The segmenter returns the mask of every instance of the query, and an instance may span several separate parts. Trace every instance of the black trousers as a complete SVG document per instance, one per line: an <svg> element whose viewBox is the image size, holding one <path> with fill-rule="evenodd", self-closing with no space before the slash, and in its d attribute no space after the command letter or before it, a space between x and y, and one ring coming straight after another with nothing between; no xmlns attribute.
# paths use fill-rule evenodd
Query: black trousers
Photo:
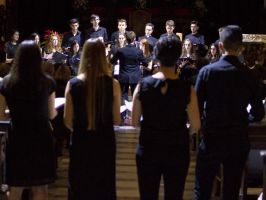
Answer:
<svg viewBox="0 0 266 200"><path fill-rule="evenodd" d="M190 159L189 156L189 149L185 152L180 152L176 154L173 152L167 155L157 154L150 155L146 154L142 155L136 155L137 170L140 195L140 200L158 200L160 184L161 177L163 177L164 185L164 200L182 200L185 182L189 166Z"/></svg>
<svg viewBox="0 0 266 200"><path fill-rule="evenodd" d="M222 192L223 200L235 200L239 198L239 190L241 185L241 181L242 173L246 163L249 151L249 147L242 147L244 148L236 147L235 149L233 145L228 145L225 143L221 146L217 145L213 145L210 147L203 141L201 141L197 157L196 166L196 179L194 191L194 200L209 200L211 197L214 179L221 165L223 165L223 190ZM236 146L238 146L236 142Z"/></svg>
<svg viewBox="0 0 266 200"><path fill-rule="evenodd" d="M137 85L137 83L133 83L129 84L131 83L126 83L120 82L121 91L122 95L122 103L123 105L125 100L129 101L128 100L128 95L129 87L130 85L132 96Z"/></svg>

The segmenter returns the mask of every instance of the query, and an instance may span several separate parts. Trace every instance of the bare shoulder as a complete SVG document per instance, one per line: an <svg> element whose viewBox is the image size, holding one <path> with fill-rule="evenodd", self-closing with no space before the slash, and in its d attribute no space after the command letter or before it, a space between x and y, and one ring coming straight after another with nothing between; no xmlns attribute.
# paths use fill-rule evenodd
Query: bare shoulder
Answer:
<svg viewBox="0 0 266 200"><path fill-rule="evenodd" d="M113 83L114 87L119 87L120 85L118 81L119 80L113 79Z"/></svg>

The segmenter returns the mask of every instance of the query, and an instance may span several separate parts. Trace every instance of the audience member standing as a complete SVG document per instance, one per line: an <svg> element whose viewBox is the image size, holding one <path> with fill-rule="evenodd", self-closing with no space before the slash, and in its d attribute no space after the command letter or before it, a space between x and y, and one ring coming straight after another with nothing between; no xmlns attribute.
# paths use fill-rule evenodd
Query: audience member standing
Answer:
<svg viewBox="0 0 266 200"><path fill-rule="evenodd" d="M197 132L200 127L200 121L196 93L192 86L189 82L179 79L178 75L175 71L176 62L181 52L181 42L173 37L162 37L157 43L155 47L155 57L159 60L160 66L160 71L153 75L144 78L136 88L133 98L132 124L135 126L141 126L139 139L139 143L136 154L137 171L140 195L140 200L158 200L159 191L161 176L163 176L164 184L164 200L182 200L185 182L188 170L190 158L189 151L189 131L187 127L187 122L190 121L190 127L193 132Z"/></svg>
<svg viewBox="0 0 266 200"><path fill-rule="evenodd" d="M6 120L5 110L8 106L10 112L11 124L6 150L6 182L10 187L10 191L9 200L16 200L21 199L22 191L26 188L31 187L33 194L33 200L48 199L48 190L47 185L55 181L55 157L52 130L49 120L53 119L56 115L56 111L54 107L55 95L55 83L52 78L42 73L41 66L41 55L40 50L34 41L29 40L21 43L18 47L10 73L4 77L0 87L0 120Z"/></svg>
<svg viewBox="0 0 266 200"><path fill-rule="evenodd" d="M126 39L128 44L125 47L118 49L111 60L112 64L115 64L119 59L119 62L120 66L118 79L121 87L123 104L124 104L124 99L128 101L128 97L129 87L130 85L131 93L133 94L136 86L139 81L141 78L141 73L140 64L147 66L147 62L144 56L142 51L139 48L135 47L134 42L136 38L136 34L132 31L130 31L126 33Z"/></svg>
<svg viewBox="0 0 266 200"><path fill-rule="evenodd" d="M79 75L70 80L67 85L65 94L66 100L64 115L65 124L72 132L72 138L70 146L69 181L69 200L76 200L99 199L112 200L116 200L116 188L115 183L116 179L115 172L115 158L116 150L115 137L113 125L120 125L120 101L121 97L119 83L109 76L109 68L106 56L104 43L98 39L86 40L83 47L83 51L80 64Z"/></svg>
<svg viewBox="0 0 266 200"><path fill-rule="evenodd" d="M233 25L229 25L219 29L220 40L219 45L222 55L219 61L204 67L200 70L195 86L198 96L199 106L203 121L202 133L202 137L198 152L196 166L195 200L209 200L211 196L212 187L215 176L222 163L223 169L223 188L222 195L224 200L235 200L239 198L239 191L242 173L246 163L249 151L248 124L251 121L260 121L264 116L264 109L262 101L263 97L259 83L252 76L247 68L239 61L238 56L242 49L242 32L239 26ZM251 109L248 114L247 107L250 103Z"/></svg>
<svg viewBox="0 0 266 200"><path fill-rule="evenodd" d="M81 33L78 29L79 27L79 23L78 19L74 18L69 21L70 31L64 34L63 37L62 44L62 48L65 52L69 52L69 50L73 41L77 41L80 46L81 44Z"/></svg>

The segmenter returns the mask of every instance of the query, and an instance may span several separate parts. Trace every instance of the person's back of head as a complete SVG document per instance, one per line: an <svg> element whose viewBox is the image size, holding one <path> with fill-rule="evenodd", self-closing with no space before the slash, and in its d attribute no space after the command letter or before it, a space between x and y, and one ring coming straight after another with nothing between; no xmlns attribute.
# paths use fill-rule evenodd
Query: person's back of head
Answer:
<svg viewBox="0 0 266 200"><path fill-rule="evenodd" d="M85 42L85 43L82 50L82 54L81 58L80 63L79 73L85 73L85 74L90 71L91 73L92 71L94 72L96 76L103 74L107 74L107 61L105 53L105 46L103 42L99 39L90 39Z"/></svg>
<svg viewBox="0 0 266 200"><path fill-rule="evenodd" d="M228 51L238 51L242 45L242 41L243 37L242 35L242 31L240 27L236 25L227 25L229 26L225 26L219 29L219 38L220 36L219 42L223 43L224 48Z"/></svg>
<svg viewBox="0 0 266 200"><path fill-rule="evenodd" d="M14 59L13 68L18 71L19 74L23 75L28 76L31 74L35 74L36 77L41 70L41 61L42 61L40 49L36 43L34 41L30 40L25 40L19 45Z"/></svg>
<svg viewBox="0 0 266 200"><path fill-rule="evenodd" d="M132 43L132 41L133 43L136 37L136 35L134 31L130 31L126 32L125 36L126 34L126 40L128 44Z"/></svg>
<svg viewBox="0 0 266 200"><path fill-rule="evenodd" d="M105 91L104 82L104 75L109 75L109 71L107 60L105 53L105 45L101 40L97 39L90 39L85 42L83 48L82 55L79 70L79 74L85 74L86 96L86 102L88 121L89 130L95 130L97 122L96 116L97 112L101 113L105 111L103 110L104 100ZM96 106L96 102L98 106L98 107ZM100 109L96 109L96 107Z"/></svg>
<svg viewBox="0 0 266 200"><path fill-rule="evenodd" d="M36 89L40 89L40 84L43 79L40 78L43 76L43 72L41 67L41 63L42 61L40 49L39 47L34 41L30 40L24 40L18 47L10 72L9 86L25 84L27 85L29 91L33 91Z"/></svg>
<svg viewBox="0 0 266 200"><path fill-rule="evenodd" d="M71 77L71 72L70 68L66 65L62 63L58 66L58 67L55 72L54 79L58 81L65 81L65 82L69 80Z"/></svg>
<svg viewBox="0 0 266 200"><path fill-rule="evenodd" d="M168 37L163 37L158 40L154 49L154 53L155 59L159 60L161 66L167 67L171 67L175 65L177 61L180 56L182 47L181 41L176 38L172 36Z"/></svg>

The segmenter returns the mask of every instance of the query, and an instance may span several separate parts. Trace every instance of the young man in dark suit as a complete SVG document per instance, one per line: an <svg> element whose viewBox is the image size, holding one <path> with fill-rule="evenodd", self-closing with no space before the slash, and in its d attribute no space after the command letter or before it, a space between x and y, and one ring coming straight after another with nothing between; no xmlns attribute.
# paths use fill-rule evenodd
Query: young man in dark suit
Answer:
<svg viewBox="0 0 266 200"><path fill-rule="evenodd" d="M130 87L132 95L134 91L137 84L141 78L141 75L140 64L147 66L147 62L144 57L143 52L138 48L136 48L134 43L136 38L136 34L132 31L130 31L126 33L126 39L128 44L125 47L118 49L111 60L112 65L113 64L117 62L119 59L119 62L120 66L118 79L121 87L122 93L122 103L124 103L124 100L128 100L128 97L129 85Z"/></svg>
<svg viewBox="0 0 266 200"><path fill-rule="evenodd" d="M147 39L152 48L154 47L158 40L158 39L152 36L152 34L154 30L154 25L151 23L147 23L145 26L145 35L140 37L139 37L138 41L140 42L143 39Z"/></svg>
<svg viewBox="0 0 266 200"><path fill-rule="evenodd" d="M238 56L242 50L242 32L239 26L233 25L229 25L219 29L219 47L222 52L222 56L219 61L204 67L200 70L195 87L198 95L199 107L203 119L202 128L202 137L197 156L196 169L195 200L208 200L211 198L212 186L215 176L222 163L223 169L223 200L235 200L239 199L239 191L241 182L242 172L245 166L249 152L248 126L249 122L258 121L264 117L264 107L262 101L263 97L262 90L258 81L252 75L248 69L239 61ZM251 109L249 113L247 107L250 103Z"/></svg>
<svg viewBox="0 0 266 200"><path fill-rule="evenodd" d="M102 27L99 25L100 21L100 19L99 15L93 14L92 13L90 20L90 21L92 25L92 27L87 31L85 36L85 40L92 38L99 38L104 41L102 42L107 42L108 38L108 36L106 28Z"/></svg>

